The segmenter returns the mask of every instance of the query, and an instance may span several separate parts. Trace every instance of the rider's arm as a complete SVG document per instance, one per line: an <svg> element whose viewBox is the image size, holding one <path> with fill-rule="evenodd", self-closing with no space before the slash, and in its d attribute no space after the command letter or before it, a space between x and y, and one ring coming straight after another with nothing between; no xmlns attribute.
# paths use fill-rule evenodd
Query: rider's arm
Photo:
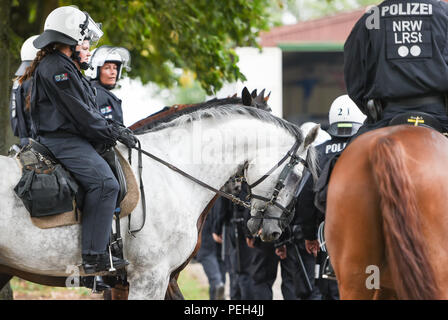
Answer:
<svg viewBox="0 0 448 320"><path fill-rule="evenodd" d="M360 19L351 32L344 46L344 75L347 92L350 97L357 105L363 113L366 113L364 99L366 83L366 74L367 74L365 58L366 58L365 51L369 49L366 47L365 40L368 36L365 24L365 19Z"/></svg>
<svg viewBox="0 0 448 320"><path fill-rule="evenodd" d="M69 67L62 65L57 65L47 72L40 72L39 76L48 97L52 103L58 110L62 114L77 127L80 133L89 140L107 144L114 144L118 137L118 133L114 127L108 123L104 117L96 109L94 103L90 102L78 74L72 71Z"/></svg>

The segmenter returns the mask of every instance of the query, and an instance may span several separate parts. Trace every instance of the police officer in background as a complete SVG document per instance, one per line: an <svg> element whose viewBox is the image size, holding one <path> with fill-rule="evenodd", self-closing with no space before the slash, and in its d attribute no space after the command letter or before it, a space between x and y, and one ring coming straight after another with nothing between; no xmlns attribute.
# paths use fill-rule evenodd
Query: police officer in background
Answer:
<svg viewBox="0 0 448 320"><path fill-rule="evenodd" d="M111 267L108 252L108 246L113 215L119 190L117 181L110 167L94 148L92 144L115 145L117 140L130 147L135 146L136 139L128 129L109 122L100 114L96 106L93 89L80 70L88 68L90 41L95 42L102 36L102 32L88 14L74 7L61 7L52 11L46 19L43 33L33 42L35 47L41 49L21 80L26 80L33 76L33 84L30 99L31 116L33 132L41 143L47 147L66 169L70 171L85 192L82 210L82 263L85 274L91 274L106 271ZM112 263L116 269L124 268L128 264L126 260L112 256Z"/></svg>
<svg viewBox="0 0 448 320"><path fill-rule="evenodd" d="M249 248L246 242L246 237L249 233L246 224L250 216L250 211L244 207L240 206L225 198L221 198L223 206L221 210L214 212L214 222L213 237L218 243L222 243L229 252L229 259L230 295L231 300L250 300L254 299L254 293L253 284L251 276L251 263L253 250ZM248 194L248 188L247 183L236 177L229 180L224 187L224 191L232 194L241 199L245 199Z"/></svg>
<svg viewBox="0 0 448 320"><path fill-rule="evenodd" d="M31 126L30 113L25 108L26 102L26 98L30 92L31 84L32 83L31 79L21 82L18 78L24 75L27 67L29 67L36 56L38 49L34 47L33 42L38 36L38 34L27 39L23 44L21 48L21 64L15 74L16 78L14 81L10 101L10 118L11 126L14 136L19 137L20 139L20 146L22 147L28 144L28 140L31 135Z"/></svg>
<svg viewBox="0 0 448 320"><path fill-rule="evenodd" d="M90 78L93 86L97 89L96 101L99 109L106 119L113 119L123 125L122 101L113 94L111 90L114 89L122 74L122 70L130 71L130 54L128 50L121 47L102 46L96 49L95 49L90 60L91 67L86 71L86 75Z"/></svg>
<svg viewBox="0 0 448 320"><path fill-rule="evenodd" d="M324 142L316 147L320 167L328 170L328 163L332 161L343 151L351 137L355 135L364 122L366 117L359 109L353 101L346 94L335 99L330 108L329 115L329 122L330 126L327 132L331 135L331 139ZM314 203L315 193L313 189L313 181L309 179L297 202L295 221L302 226L302 230L305 241L305 247L307 252L317 257L320 246L317 237L319 224L325 219L325 206L320 212ZM321 279L321 272L317 282L324 299L339 299L336 281ZM317 265L322 267L322 262L326 260L326 253L320 252L318 258ZM324 271L331 273L332 269ZM331 274L326 276L334 276Z"/></svg>
<svg viewBox="0 0 448 320"><path fill-rule="evenodd" d="M446 111L445 97L448 90L448 51L446 47L448 40L448 3L437 0L421 0L412 2L405 0L390 0L383 2L361 18L354 27L344 46L345 68L345 82L349 96L368 117L367 124L360 129L358 134L371 130L387 126L393 117L409 111L418 111L427 113L435 117L448 132L448 117Z"/></svg>

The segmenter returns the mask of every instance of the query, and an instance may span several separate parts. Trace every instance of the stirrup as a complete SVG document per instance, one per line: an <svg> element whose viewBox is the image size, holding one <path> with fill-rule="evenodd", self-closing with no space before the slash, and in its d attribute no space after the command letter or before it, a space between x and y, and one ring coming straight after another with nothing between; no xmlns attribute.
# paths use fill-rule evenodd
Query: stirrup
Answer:
<svg viewBox="0 0 448 320"><path fill-rule="evenodd" d="M335 273L330 261L329 257L328 255L323 264L322 273L322 279L335 280L337 280Z"/></svg>

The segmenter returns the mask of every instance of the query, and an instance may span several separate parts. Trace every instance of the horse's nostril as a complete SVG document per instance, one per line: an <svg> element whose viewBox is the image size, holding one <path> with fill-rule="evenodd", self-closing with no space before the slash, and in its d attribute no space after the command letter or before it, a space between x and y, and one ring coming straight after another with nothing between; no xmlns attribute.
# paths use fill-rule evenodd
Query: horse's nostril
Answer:
<svg viewBox="0 0 448 320"><path fill-rule="evenodd" d="M273 232L272 235L273 240L277 240L280 236L280 232Z"/></svg>

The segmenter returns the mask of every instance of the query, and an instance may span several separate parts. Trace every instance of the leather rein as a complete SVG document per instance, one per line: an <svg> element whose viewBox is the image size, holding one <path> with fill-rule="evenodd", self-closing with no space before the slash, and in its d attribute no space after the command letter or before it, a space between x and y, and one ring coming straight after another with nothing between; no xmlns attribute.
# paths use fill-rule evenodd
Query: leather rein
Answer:
<svg viewBox="0 0 448 320"><path fill-rule="evenodd" d="M303 159L295 155L301 143L296 138L296 142L283 158L264 175L254 183L249 186L250 193L248 199L252 198L261 200L266 202L265 207L257 212L257 214L261 212L261 216L254 216L255 219L267 219L290 220L289 217L293 215L292 209L298 196L304 185L309 175L308 170L303 174L299 186L296 190L293 200L290 205L286 208L277 202L277 198L279 193L285 186L284 182L295 166L300 163L306 168L308 168L307 162ZM142 230L145 224L146 218L146 203L142 177L142 154L143 154L185 177L218 195L228 199L238 205L251 209L251 204L227 192L217 189L202 181L194 177L173 165L147 151L141 149L141 144L139 140L135 148L138 152L138 169L140 184L140 189L142 197L143 215L143 222L141 227L135 230L131 230L130 225L131 215L129 215L129 228L128 232L132 235ZM264 181L268 177L289 158L291 158L290 162L287 164L280 175L272 196L270 199L258 195L252 194L252 188ZM265 210L270 206L275 206L282 210L282 216L286 214L286 218L269 217L264 215ZM132 150L128 148L128 160L131 165L132 159ZM308 172L308 176L305 180L304 178ZM247 163L245 168L247 170Z"/></svg>

